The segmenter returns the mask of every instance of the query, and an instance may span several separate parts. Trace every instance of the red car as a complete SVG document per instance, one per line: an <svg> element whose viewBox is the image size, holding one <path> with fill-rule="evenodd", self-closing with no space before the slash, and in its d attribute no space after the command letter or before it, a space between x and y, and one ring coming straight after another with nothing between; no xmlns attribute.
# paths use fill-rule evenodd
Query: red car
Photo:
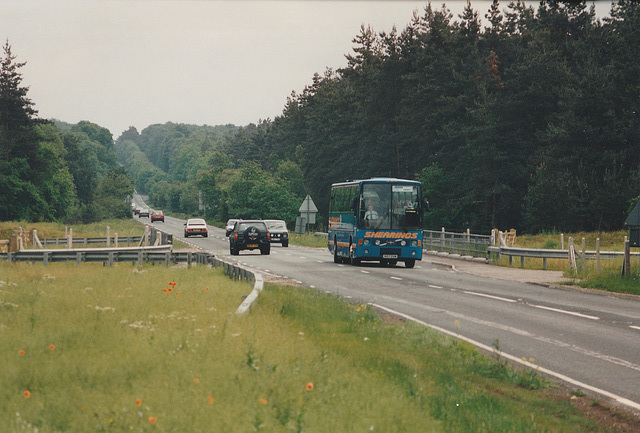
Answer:
<svg viewBox="0 0 640 433"><path fill-rule="evenodd" d="M162 210L153 210L150 215L150 219L152 223L156 221L160 221L163 222L165 221L164 216L164 214Z"/></svg>

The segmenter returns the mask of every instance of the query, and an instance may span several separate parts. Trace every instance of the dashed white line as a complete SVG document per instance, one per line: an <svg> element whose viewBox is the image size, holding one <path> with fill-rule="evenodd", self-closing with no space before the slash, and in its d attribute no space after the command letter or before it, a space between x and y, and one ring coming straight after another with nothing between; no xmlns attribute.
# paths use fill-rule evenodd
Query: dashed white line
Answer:
<svg viewBox="0 0 640 433"><path fill-rule="evenodd" d="M631 325L628 327L638 330L640 330L640 326L637 326Z"/></svg>
<svg viewBox="0 0 640 433"><path fill-rule="evenodd" d="M492 295L485 294L477 292L467 291L463 291L463 293L469 294L475 296L484 297L502 301L506 302L515 303L518 301L516 300L510 299Z"/></svg>
<svg viewBox="0 0 640 433"><path fill-rule="evenodd" d="M441 289L444 287L440 286L434 285L429 284L428 287L431 288L437 289Z"/></svg>
<svg viewBox="0 0 640 433"><path fill-rule="evenodd" d="M403 280L403 279L399 277L391 276L390 278L395 280L399 280L399 281Z"/></svg>
<svg viewBox="0 0 640 433"><path fill-rule="evenodd" d="M369 271L361 270L359 271L362 273L369 274L370 272Z"/></svg>
<svg viewBox="0 0 640 433"><path fill-rule="evenodd" d="M533 307L550 311L558 312L560 313L572 315L592 320L599 320L600 318L596 316L593 316L575 312L544 306L541 305L529 304Z"/></svg>

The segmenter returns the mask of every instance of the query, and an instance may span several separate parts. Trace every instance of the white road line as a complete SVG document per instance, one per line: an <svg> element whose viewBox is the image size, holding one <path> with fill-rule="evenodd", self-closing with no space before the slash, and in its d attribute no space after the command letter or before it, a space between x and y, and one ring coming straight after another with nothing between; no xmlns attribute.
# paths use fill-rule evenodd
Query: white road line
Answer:
<svg viewBox="0 0 640 433"><path fill-rule="evenodd" d="M371 272L364 270L360 270L361 273L369 274Z"/></svg>
<svg viewBox="0 0 640 433"><path fill-rule="evenodd" d="M541 305L529 304L530 306L541 309L572 315L592 320L599 320L600 318L596 316L593 316L579 313L566 310L558 309Z"/></svg>
<svg viewBox="0 0 640 433"><path fill-rule="evenodd" d="M638 330L640 330L640 326L637 326L631 325L628 327Z"/></svg>
<svg viewBox="0 0 640 433"><path fill-rule="evenodd" d="M640 410L640 404L623 397L574 379L562 374L523 360L520 358L501 351L500 355L512 361L537 370L571 384L577 387L591 391L607 397L636 410ZM431 324L429 324L413 317L377 304L371 304L374 306L396 315L400 316L450 336L467 342L477 347L489 352L495 352L495 348L486 345L474 340Z"/></svg>
<svg viewBox="0 0 640 433"><path fill-rule="evenodd" d="M510 299L492 295L485 294L477 292L467 291L461 291L464 293L469 294L475 296L484 297L502 301L506 302L515 303L518 301L516 300Z"/></svg>
<svg viewBox="0 0 640 433"><path fill-rule="evenodd" d="M403 279L399 277L391 276L390 278L395 280L399 280L399 281L403 280Z"/></svg>
<svg viewBox="0 0 640 433"><path fill-rule="evenodd" d="M428 285L429 288L440 289L444 288L442 286L432 285Z"/></svg>

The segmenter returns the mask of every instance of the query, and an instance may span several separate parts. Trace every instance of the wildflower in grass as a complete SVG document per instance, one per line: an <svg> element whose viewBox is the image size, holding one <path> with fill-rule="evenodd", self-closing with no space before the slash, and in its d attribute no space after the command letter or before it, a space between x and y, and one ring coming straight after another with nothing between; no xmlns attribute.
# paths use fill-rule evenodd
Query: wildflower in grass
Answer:
<svg viewBox="0 0 640 433"><path fill-rule="evenodd" d="M178 296L179 296L179 292L175 292L175 295Z"/></svg>
<svg viewBox="0 0 640 433"><path fill-rule="evenodd" d="M200 383L200 379L198 378L194 378L193 381L195 384L199 384Z"/></svg>
<svg viewBox="0 0 640 433"><path fill-rule="evenodd" d="M49 344L49 348L51 351L55 350L55 345L51 344L50 346Z"/></svg>
<svg viewBox="0 0 640 433"><path fill-rule="evenodd" d="M260 404L265 405L267 404L267 400L263 398L260 399Z"/></svg>
<svg viewBox="0 0 640 433"><path fill-rule="evenodd" d="M169 293L172 292L172 288L168 288L167 290Z"/></svg>
<svg viewBox="0 0 640 433"><path fill-rule="evenodd" d="M165 289L167 288L163 289L163 293L166 294L167 294L167 289Z"/></svg>
<svg viewBox="0 0 640 433"><path fill-rule="evenodd" d="M206 286L205 291L209 291L209 287L207 287Z"/></svg>
<svg viewBox="0 0 640 433"><path fill-rule="evenodd" d="M157 418L152 416L151 415L148 419L148 420L151 424L155 424L157 422Z"/></svg>
<svg viewBox="0 0 640 433"><path fill-rule="evenodd" d="M209 404L213 404L214 403L214 399L213 397L209 395L208 397L207 395L207 400Z"/></svg>
<svg viewBox="0 0 640 433"><path fill-rule="evenodd" d="M23 393L23 396L28 399L29 398L31 397L31 392L29 390L25 390Z"/></svg>
<svg viewBox="0 0 640 433"><path fill-rule="evenodd" d="M139 398L135 400L136 407L137 406L141 406L142 404L142 400Z"/></svg>
<svg viewBox="0 0 640 433"><path fill-rule="evenodd" d="M19 355L24 355L26 353L25 350L19 350Z"/></svg>
<svg viewBox="0 0 640 433"><path fill-rule="evenodd" d="M306 384L306 390L310 391L313 390L314 386L312 382L310 382Z"/></svg>
<svg viewBox="0 0 640 433"><path fill-rule="evenodd" d="M535 359L533 358L529 358L529 362L532 363L536 362L535 361Z"/></svg>

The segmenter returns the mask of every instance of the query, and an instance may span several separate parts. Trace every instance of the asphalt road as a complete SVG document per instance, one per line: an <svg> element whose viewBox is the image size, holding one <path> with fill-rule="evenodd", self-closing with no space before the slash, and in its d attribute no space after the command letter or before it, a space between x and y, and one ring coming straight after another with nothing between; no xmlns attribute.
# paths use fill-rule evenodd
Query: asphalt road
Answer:
<svg viewBox="0 0 640 433"><path fill-rule="evenodd" d="M260 255L259 251L242 251L239 256L229 256L228 242L222 229L210 227L209 238L188 238L188 243L208 251L229 262L236 262L262 272L267 281L286 279L301 285L332 293L364 303L370 303L378 308L437 329L442 332L471 342L482 349L494 351L498 346L502 356L563 380L573 387L608 399L640 412L640 298L618 296L570 288L561 288L551 283L562 276L544 271L529 272L426 255L412 270L401 265L391 268L373 264L358 266L335 264L327 249L308 248L291 245L286 249L274 243L268 256ZM167 217L166 223L155 223L157 227L182 238L182 221Z"/></svg>

